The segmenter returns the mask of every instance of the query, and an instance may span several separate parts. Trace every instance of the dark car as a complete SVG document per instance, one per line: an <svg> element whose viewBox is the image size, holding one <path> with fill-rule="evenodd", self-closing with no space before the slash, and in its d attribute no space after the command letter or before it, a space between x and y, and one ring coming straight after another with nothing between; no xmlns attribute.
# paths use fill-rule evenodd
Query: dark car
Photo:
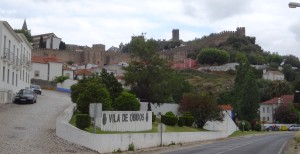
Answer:
<svg viewBox="0 0 300 154"><path fill-rule="evenodd" d="M30 88L33 89L35 93L41 95L42 93L41 87L38 85L30 85Z"/></svg>
<svg viewBox="0 0 300 154"><path fill-rule="evenodd" d="M30 104L36 103L37 99L36 92L35 94L34 90L30 89L21 89L16 95L14 101L14 103L32 103Z"/></svg>

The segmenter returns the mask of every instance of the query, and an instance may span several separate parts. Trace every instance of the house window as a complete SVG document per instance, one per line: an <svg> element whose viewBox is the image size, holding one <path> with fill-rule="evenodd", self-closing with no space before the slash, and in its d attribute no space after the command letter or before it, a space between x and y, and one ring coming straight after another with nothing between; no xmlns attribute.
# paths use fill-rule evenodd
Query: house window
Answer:
<svg viewBox="0 0 300 154"><path fill-rule="evenodd" d="M18 75L16 73L16 88L18 84Z"/></svg>
<svg viewBox="0 0 300 154"><path fill-rule="evenodd" d="M24 69L23 71L23 77L22 78L24 82Z"/></svg>
<svg viewBox="0 0 300 154"><path fill-rule="evenodd" d="M265 113L265 108L263 106L263 113Z"/></svg>
<svg viewBox="0 0 300 154"><path fill-rule="evenodd" d="M12 72L12 85L14 85L14 72Z"/></svg>
<svg viewBox="0 0 300 154"><path fill-rule="evenodd" d="M66 73L65 76L69 78L70 77L70 73Z"/></svg>
<svg viewBox="0 0 300 154"><path fill-rule="evenodd" d="M40 72L38 71L34 71L34 77L39 77Z"/></svg>
<svg viewBox="0 0 300 154"><path fill-rule="evenodd" d="M262 120L265 121L265 117L264 116Z"/></svg>
<svg viewBox="0 0 300 154"><path fill-rule="evenodd" d="M9 83L10 70L8 68L7 73L7 83Z"/></svg>
<svg viewBox="0 0 300 154"><path fill-rule="evenodd" d="M267 107L267 113L269 113L269 107Z"/></svg>
<svg viewBox="0 0 300 154"><path fill-rule="evenodd" d="M4 83L5 79L5 67L3 65L3 73L2 80Z"/></svg>
<svg viewBox="0 0 300 154"><path fill-rule="evenodd" d="M267 121L269 121L269 117L267 117Z"/></svg>

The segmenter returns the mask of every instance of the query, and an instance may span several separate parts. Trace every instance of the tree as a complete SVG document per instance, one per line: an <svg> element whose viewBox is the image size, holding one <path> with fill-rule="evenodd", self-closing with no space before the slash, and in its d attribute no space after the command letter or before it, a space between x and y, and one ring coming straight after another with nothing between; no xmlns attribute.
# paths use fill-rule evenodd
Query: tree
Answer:
<svg viewBox="0 0 300 154"><path fill-rule="evenodd" d="M249 64L247 60L245 63L240 63L239 67L238 67L235 80L234 91L236 100L233 104L234 109L238 114L238 118L249 121L255 120L258 116L257 112L259 107L259 103L260 99L259 90L257 83L255 79L255 76L252 69Z"/></svg>
<svg viewBox="0 0 300 154"><path fill-rule="evenodd" d="M124 77L126 84L131 86L131 91L140 99L148 101L148 103L155 103L160 104L170 100L172 97L174 91L171 87L173 79L174 74L169 64L166 60L159 58L157 41L149 40L145 41L144 39L140 38L134 38L130 43L130 51L132 54L134 59L129 65L129 66L124 68L125 72Z"/></svg>
<svg viewBox="0 0 300 154"><path fill-rule="evenodd" d="M298 122L297 121L297 112L295 107L291 104L289 105L282 105L275 109L274 119L280 123L284 123L289 124Z"/></svg>
<svg viewBox="0 0 300 154"><path fill-rule="evenodd" d="M132 94L128 92L122 92L120 96L118 96L113 104L113 106L114 110L119 111L139 111L140 109L140 104L135 95Z"/></svg>
<svg viewBox="0 0 300 154"><path fill-rule="evenodd" d="M182 112L190 112L193 116L195 118L195 122L198 128L203 128L203 127L207 121L223 121L224 116L221 109L214 100L211 95L210 95L206 93L187 93L189 94L184 94L179 107L179 111Z"/></svg>
<svg viewBox="0 0 300 154"><path fill-rule="evenodd" d="M170 85L172 90L173 89L174 89L173 96L173 101L176 103L180 103L180 101L184 93L187 93L191 91L192 87L189 82L185 80L185 78L181 75L177 73L175 75L174 74L171 82L174 83Z"/></svg>
<svg viewBox="0 0 300 154"><path fill-rule="evenodd" d="M290 83L286 81L272 81L271 88L271 93L272 97L279 97L283 95L290 94L294 93L292 91L292 87Z"/></svg>
<svg viewBox="0 0 300 154"><path fill-rule="evenodd" d="M207 49L203 49L199 54L197 58L198 62L202 64L207 64L212 65L216 63L216 64L221 65L227 63L229 60L229 53L226 51L215 48L205 48Z"/></svg>
<svg viewBox="0 0 300 154"><path fill-rule="evenodd" d="M239 113L238 113L240 118L248 121L252 121L259 117L258 113L259 105L260 100L259 89L256 82L254 74L251 68L247 72L246 77L245 75L244 84L241 86L243 87L241 92L240 101L240 108Z"/></svg>
<svg viewBox="0 0 300 154"><path fill-rule="evenodd" d="M286 80L289 81L294 81L296 77L296 73L293 71L292 67L293 66L289 64L285 64L283 67L282 71Z"/></svg>
<svg viewBox="0 0 300 154"><path fill-rule="evenodd" d="M290 55L282 57L285 59L284 62L284 64L289 64L293 67L295 67L299 68L300 67L300 63L299 58L293 55Z"/></svg>
<svg viewBox="0 0 300 154"><path fill-rule="evenodd" d="M270 63L277 63L275 64L280 65L283 60L283 58L279 55L275 53L271 54L267 56L267 61Z"/></svg>
<svg viewBox="0 0 300 154"><path fill-rule="evenodd" d="M92 103L102 103L102 109L105 110L111 110L111 106L112 102L108 92L103 84L101 84L101 81L99 76L93 76L95 77L85 78L79 81L78 83L71 86L71 98L73 102L77 104L77 108L80 112L84 114L88 114L89 112L89 104Z"/></svg>
<svg viewBox="0 0 300 154"><path fill-rule="evenodd" d="M101 78L101 82L103 83L110 94L111 99L114 101L121 93L123 91L122 84L119 82L118 81L112 73L109 73L105 70L107 69L102 69L100 76Z"/></svg>
<svg viewBox="0 0 300 154"><path fill-rule="evenodd" d="M41 34L39 42L39 48L46 48L45 44L43 40L43 36Z"/></svg>
<svg viewBox="0 0 300 154"><path fill-rule="evenodd" d="M15 29L13 30L17 33L23 33L29 42L32 42L33 40L33 39L29 31L24 30L20 29Z"/></svg>
<svg viewBox="0 0 300 154"><path fill-rule="evenodd" d="M65 50L66 49L66 45L65 42L61 41L59 45L59 50Z"/></svg>

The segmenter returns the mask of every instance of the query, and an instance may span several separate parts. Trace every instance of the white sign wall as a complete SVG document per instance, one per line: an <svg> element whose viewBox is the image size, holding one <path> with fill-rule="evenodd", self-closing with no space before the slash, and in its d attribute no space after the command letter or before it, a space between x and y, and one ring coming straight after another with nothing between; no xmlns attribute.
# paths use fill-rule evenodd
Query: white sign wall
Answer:
<svg viewBox="0 0 300 154"><path fill-rule="evenodd" d="M152 112L150 111L104 111L103 110L101 118L99 115L96 119L96 126L100 128L101 128L102 131L117 131L121 132L132 131L140 131L151 130L152 128Z"/></svg>

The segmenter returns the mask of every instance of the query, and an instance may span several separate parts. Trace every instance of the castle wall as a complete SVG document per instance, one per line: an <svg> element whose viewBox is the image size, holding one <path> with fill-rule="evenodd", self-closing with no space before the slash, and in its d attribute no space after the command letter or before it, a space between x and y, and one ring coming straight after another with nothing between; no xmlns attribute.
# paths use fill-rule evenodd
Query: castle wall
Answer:
<svg viewBox="0 0 300 154"><path fill-rule="evenodd" d="M36 49L32 50L32 56L38 56L43 57L52 56L59 57L60 60L64 62L72 61L76 63L79 63L83 61L82 56L83 58L83 52L79 52L68 50L59 50L43 49Z"/></svg>

